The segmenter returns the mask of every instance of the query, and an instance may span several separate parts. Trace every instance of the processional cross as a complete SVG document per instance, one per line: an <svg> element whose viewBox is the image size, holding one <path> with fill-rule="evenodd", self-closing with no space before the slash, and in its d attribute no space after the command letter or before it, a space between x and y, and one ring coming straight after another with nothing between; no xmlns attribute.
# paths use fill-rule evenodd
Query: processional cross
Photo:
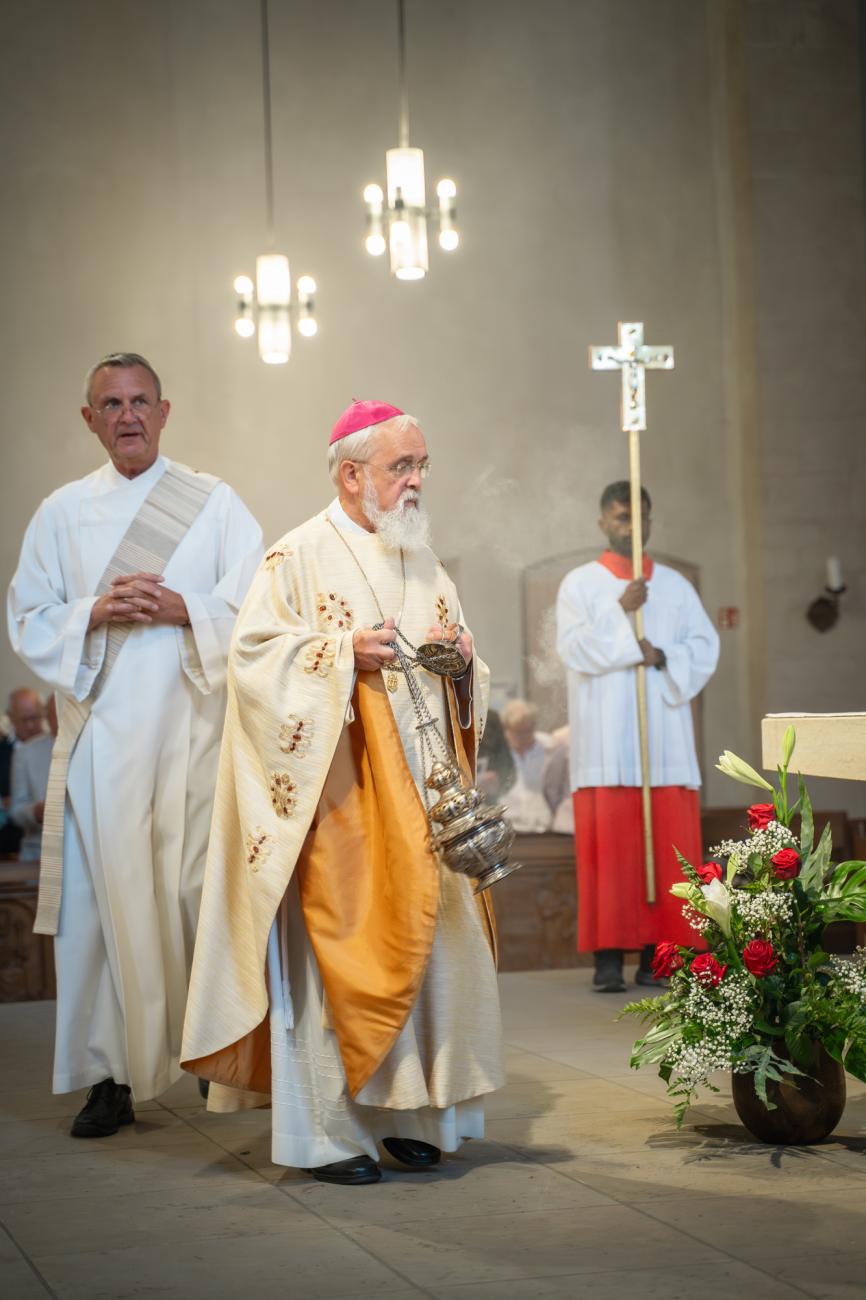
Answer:
<svg viewBox="0 0 866 1300"><path fill-rule="evenodd" d="M644 341L644 326L642 322L618 322L619 345L590 346L589 363L592 370L620 370L622 383L621 427L629 436L629 451L633 576L638 579L643 574L643 541L640 523L642 515L640 463L640 433L646 429L645 373L647 369L672 369L674 365L673 347L647 345ZM647 902L656 902L647 712L646 667L641 663L637 669L637 692L642 791L642 802ZM635 633L639 641L644 637L643 608L634 612Z"/></svg>

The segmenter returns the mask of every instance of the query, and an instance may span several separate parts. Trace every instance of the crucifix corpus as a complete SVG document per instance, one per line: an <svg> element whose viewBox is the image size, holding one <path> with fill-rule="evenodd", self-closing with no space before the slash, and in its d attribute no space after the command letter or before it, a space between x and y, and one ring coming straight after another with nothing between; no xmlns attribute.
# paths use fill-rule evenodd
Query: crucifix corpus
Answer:
<svg viewBox="0 0 866 1300"><path fill-rule="evenodd" d="M637 579L643 574L643 554L640 458L640 433L646 429L645 373L647 369L672 369L674 365L673 347L647 345L644 341L644 326L642 322L618 322L619 345L589 346L589 363L592 370L621 370L621 428L629 437L630 493L631 503L633 576ZM637 669L637 691L647 902L656 902L647 712L646 667L641 663ZM643 608L634 612L635 634L640 641L644 636Z"/></svg>

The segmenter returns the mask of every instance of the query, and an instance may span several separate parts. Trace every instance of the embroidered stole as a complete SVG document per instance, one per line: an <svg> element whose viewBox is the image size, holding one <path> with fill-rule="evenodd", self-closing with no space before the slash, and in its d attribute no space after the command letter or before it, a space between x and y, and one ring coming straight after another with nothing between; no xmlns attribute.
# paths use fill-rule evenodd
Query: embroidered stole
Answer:
<svg viewBox="0 0 866 1300"><path fill-rule="evenodd" d="M97 598L109 592L113 578L140 572L162 574L171 557L205 505L215 485L185 467L170 465L144 500L103 573L95 593ZM126 639L135 624L108 622L102 666L85 701L66 696L60 726L54 745L44 809L38 903L34 933L57 935L62 889L64 824L68 770L72 752Z"/></svg>

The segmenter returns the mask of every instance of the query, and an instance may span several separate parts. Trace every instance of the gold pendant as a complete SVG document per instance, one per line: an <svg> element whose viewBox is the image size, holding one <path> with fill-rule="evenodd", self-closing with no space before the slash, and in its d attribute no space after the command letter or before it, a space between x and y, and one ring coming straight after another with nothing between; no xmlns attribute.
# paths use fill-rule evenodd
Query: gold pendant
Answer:
<svg viewBox="0 0 866 1300"><path fill-rule="evenodd" d="M399 679L397 672L393 670L388 670L385 680L386 688L391 694L397 692Z"/></svg>

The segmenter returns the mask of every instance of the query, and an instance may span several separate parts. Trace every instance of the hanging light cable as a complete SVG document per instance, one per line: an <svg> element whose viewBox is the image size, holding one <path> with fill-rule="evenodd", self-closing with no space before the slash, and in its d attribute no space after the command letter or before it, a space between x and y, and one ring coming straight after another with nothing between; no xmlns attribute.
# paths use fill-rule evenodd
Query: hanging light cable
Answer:
<svg viewBox="0 0 866 1300"><path fill-rule="evenodd" d="M438 208L429 210L426 200L423 150L410 146L408 79L407 73L405 0L397 0L399 102L398 119L398 147L386 150L386 192L376 183L367 184L364 191L367 222L366 249L372 256L381 256L389 247L391 272L400 280L420 280L429 270L428 245L428 221L438 225L440 247L451 252L458 246L459 237L456 225L456 186L452 180L441 180L437 186Z"/></svg>
<svg viewBox="0 0 866 1300"><path fill-rule="evenodd" d="M236 276L234 283L237 300L235 330L241 338L251 337L257 333L259 355L266 364L286 364L291 356L292 342L292 285L288 256L276 251L273 158L271 75L268 0L260 0L265 204L267 251L256 258L255 284L248 275ZM302 335L310 337L318 331L314 311L316 285L311 276L301 276L297 285L297 328Z"/></svg>

